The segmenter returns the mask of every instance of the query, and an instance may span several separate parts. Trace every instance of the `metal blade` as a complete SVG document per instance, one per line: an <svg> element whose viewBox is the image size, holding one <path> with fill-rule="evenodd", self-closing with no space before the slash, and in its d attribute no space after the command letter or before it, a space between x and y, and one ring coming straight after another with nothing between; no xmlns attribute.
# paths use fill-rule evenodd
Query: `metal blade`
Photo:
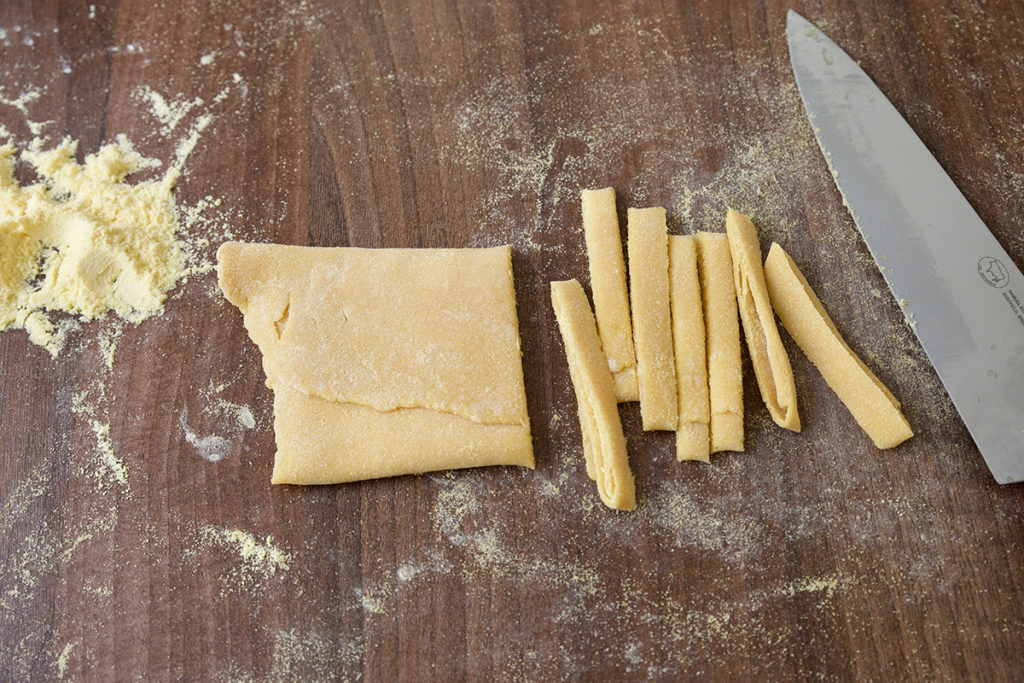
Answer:
<svg viewBox="0 0 1024 683"><path fill-rule="evenodd" d="M998 483L1024 481L1024 277L923 143L875 84L844 51L806 19L790 10L787 22L789 49L798 88L815 135L849 211L897 300L904 308L919 339Z"/></svg>

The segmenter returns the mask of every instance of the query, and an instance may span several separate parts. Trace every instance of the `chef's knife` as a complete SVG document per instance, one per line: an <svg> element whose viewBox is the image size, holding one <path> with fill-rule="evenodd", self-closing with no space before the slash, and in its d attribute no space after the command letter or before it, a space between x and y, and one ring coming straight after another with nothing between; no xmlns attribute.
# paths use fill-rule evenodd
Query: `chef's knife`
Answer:
<svg viewBox="0 0 1024 683"><path fill-rule="evenodd" d="M789 50L798 88L815 135L844 201L874 258L998 483L1024 481L1024 277L917 135L865 72L826 35L797 13L790 10L787 23Z"/></svg>

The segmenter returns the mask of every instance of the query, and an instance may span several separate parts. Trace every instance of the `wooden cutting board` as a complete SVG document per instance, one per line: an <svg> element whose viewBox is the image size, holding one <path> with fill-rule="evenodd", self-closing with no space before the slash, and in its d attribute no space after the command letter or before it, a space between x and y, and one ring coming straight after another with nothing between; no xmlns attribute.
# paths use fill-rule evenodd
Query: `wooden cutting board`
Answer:
<svg viewBox="0 0 1024 683"><path fill-rule="evenodd" d="M318 246L417 247L512 245L537 470L485 469L318 488L270 487L273 443L271 396L237 310L220 298L212 271L193 277L173 291L163 315L122 329L109 320L85 325L55 361L18 330L0 334L0 679L474 680L881 679L1012 679L1024 668L1024 488L996 486L843 207L803 114L788 62L783 2L709 3L249 2L82 2L4 3L0 9L0 121L24 144L31 136L26 120L42 122L51 143L67 134L87 153L121 133L166 164L201 115L212 116L189 159L175 196L206 262L226 237ZM721 230L727 205L753 216L764 246L778 240L798 262L851 344L902 401L917 436L894 451L878 452L788 338L805 429L797 436L772 425L746 366L747 453L718 455L710 466L675 462L671 433L642 433L636 404L621 408L640 499L635 514L605 510L585 474L573 392L548 297L549 280L588 277L577 197L581 187L615 186L621 206L666 206L672 231ZM1024 264L1024 133L1019 125L1024 78L1020 44L1024 7L1011 1L896 2L797 2L797 8L858 59L914 127L1018 264ZM107 445L127 471L123 484L103 464Z"/></svg>

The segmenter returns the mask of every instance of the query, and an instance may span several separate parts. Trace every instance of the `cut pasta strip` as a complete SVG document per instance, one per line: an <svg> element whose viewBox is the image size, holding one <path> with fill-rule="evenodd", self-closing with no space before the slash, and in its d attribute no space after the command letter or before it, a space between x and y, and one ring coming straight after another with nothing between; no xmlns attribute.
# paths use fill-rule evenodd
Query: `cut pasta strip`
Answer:
<svg viewBox="0 0 1024 683"><path fill-rule="evenodd" d="M659 207L640 209L628 208L627 243L629 258L630 294L634 326L642 424L644 430L675 430L677 426L677 397L671 323L666 219L664 209Z"/></svg>
<svg viewBox="0 0 1024 683"><path fill-rule="evenodd" d="M893 448L911 437L913 432L900 410L900 403L845 342L818 298L788 254L777 244L773 243L764 266L766 282L774 309L792 338L817 368L826 381L879 449Z"/></svg>
<svg viewBox="0 0 1024 683"><path fill-rule="evenodd" d="M756 230L749 217L729 208L726 221L726 227L731 253L737 302L745 338L761 396L772 418L780 426L799 433L801 427L797 404L795 384L789 359L778 332L766 284Z"/></svg>
<svg viewBox="0 0 1024 683"><path fill-rule="evenodd" d="M705 339L705 329L697 267L697 253L695 237L690 236L670 235L668 239L670 271L671 307L675 363L678 392L678 411L679 421L676 441L677 459L710 462L710 410Z"/></svg>
<svg viewBox="0 0 1024 683"><path fill-rule="evenodd" d="M597 190L583 190L581 194L582 219L586 242L595 315L598 331L613 379L617 401L639 401L639 394L634 346L622 246L616 209L614 188L609 187Z"/></svg>
<svg viewBox="0 0 1024 683"><path fill-rule="evenodd" d="M725 234L701 232L697 235L698 268L700 277L706 333L707 357L710 409L711 452L730 451L743 451L744 445L742 372L738 316L728 239Z"/></svg>
<svg viewBox="0 0 1024 683"><path fill-rule="evenodd" d="M610 371L597 332L596 325L584 292L577 280L551 282L552 303L565 348L572 381L577 398L589 477L596 480L599 496L608 507L625 510L635 509L635 488L633 476L629 468L625 438L622 429Z"/></svg>

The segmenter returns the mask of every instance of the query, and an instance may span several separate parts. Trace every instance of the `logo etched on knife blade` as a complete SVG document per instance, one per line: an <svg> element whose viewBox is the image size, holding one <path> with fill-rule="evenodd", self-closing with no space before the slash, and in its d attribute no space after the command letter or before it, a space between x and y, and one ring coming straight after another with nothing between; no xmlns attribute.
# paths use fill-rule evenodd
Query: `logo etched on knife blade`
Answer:
<svg viewBox="0 0 1024 683"><path fill-rule="evenodd" d="M1003 263L994 257L988 256L984 256L978 262L977 269L979 274L984 281L993 288L1000 289L1004 288L1008 283L1009 279L1008 272Z"/></svg>

